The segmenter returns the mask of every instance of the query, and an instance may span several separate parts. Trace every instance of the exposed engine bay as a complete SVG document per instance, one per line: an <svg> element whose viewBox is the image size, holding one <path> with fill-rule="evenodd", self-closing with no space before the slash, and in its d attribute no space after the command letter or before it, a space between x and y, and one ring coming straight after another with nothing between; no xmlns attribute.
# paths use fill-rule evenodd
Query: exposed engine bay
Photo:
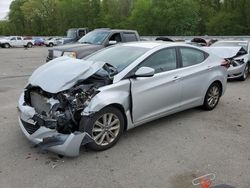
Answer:
<svg viewBox="0 0 250 188"><path fill-rule="evenodd" d="M47 92L43 90L39 87L28 85L24 93L24 98L25 104L30 106L35 109L36 113L32 118L39 126L44 126L51 129L56 129L59 133L68 134L79 130L79 123L81 119L81 113L83 109L87 106L92 98L99 92L98 88L112 83L112 78L110 74L104 73L105 68L85 80L79 80L73 87L69 89L55 94Z"/></svg>

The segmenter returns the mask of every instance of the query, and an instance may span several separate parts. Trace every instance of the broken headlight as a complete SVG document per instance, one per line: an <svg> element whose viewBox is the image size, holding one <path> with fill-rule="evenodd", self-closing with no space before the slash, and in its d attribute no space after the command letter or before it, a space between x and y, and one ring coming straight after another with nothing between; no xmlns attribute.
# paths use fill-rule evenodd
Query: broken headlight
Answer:
<svg viewBox="0 0 250 188"><path fill-rule="evenodd" d="M63 56L68 56L74 58L78 57L77 56L76 52L64 52Z"/></svg>

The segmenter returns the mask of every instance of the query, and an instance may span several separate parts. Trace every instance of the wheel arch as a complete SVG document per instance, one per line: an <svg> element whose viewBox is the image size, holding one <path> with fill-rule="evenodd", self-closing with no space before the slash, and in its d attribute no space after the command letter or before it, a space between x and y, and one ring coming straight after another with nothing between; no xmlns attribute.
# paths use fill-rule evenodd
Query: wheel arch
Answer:
<svg viewBox="0 0 250 188"><path fill-rule="evenodd" d="M222 82L220 80L216 80L212 82L209 87L213 84L216 83L220 86L220 96L222 96L223 90L224 89L223 86Z"/></svg>
<svg viewBox="0 0 250 188"><path fill-rule="evenodd" d="M6 44L9 45L10 48L11 46L9 42L7 42L2 45L5 46Z"/></svg>
<svg viewBox="0 0 250 188"><path fill-rule="evenodd" d="M124 120L124 131L126 131L127 130L128 122L126 114L124 107L120 104L116 103L111 103L113 104L109 104L109 105L105 107L113 107L117 109L123 114Z"/></svg>
<svg viewBox="0 0 250 188"><path fill-rule="evenodd" d="M98 109L99 112L101 110L108 107L112 107L115 108L121 112L124 118L124 130L122 131L126 131L128 127L128 121L126 113L124 108L121 104L117 103L111 103L107 105L102 107L103 108Z"/></svg>

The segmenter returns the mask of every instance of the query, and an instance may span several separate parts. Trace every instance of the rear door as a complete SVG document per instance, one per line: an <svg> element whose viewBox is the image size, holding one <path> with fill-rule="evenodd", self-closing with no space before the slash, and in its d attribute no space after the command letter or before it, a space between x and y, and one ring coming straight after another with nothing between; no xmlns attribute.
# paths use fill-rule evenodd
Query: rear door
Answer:
<svg viewBox="0 0 250 188"><path fill-rule="evenodd" d="M148 119L151 119L177 109L181 100L181 85L179 81L179 73L177 57L176 48L166 48L155 53L148 58L137 67L137 69L141 67L150 67L155 69L155 74L153 77L143 78L135 78L131 79L132 108L133 119L134 123L142 122Z"/></svg>
<svg viewBox="0 0 250 188"><path fill-rule="evenodd" d="M181 81L183 86L182 89L182 101L181 106L184 108L188 108L202 104L205 93L208 88L208 85L210 81L210 76L209 76L211 73L213 68L208 61L208 54L198 49L190 47L179 47L178 50L179 55L180 55L182 70L180 76L182 77L182 81Z"/></svg>
<svg viewBox="0 0 250 188"><path fill-rule="evenodd" d="M16 40L17 38L16 42L16 46L24 46L25 44L23 43L25 43L24 39L23 41L21 37L17 37Z"/></svg>

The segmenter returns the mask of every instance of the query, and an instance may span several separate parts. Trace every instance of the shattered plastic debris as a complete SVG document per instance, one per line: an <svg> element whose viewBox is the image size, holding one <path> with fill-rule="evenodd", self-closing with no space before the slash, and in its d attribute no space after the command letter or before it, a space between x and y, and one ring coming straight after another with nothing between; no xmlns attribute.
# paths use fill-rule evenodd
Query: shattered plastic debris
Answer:
<svg viewBox="0 0 250 188"><path fill-rule="evenodd" d="M52 167L53 169L57 167L59 165L57 164L53 164Z"/></svg>
<svg viewBox="0 0 250 188"><path fill-rule="evenodd" d="M52 156L53 157L48 157L49 161L48 159L45 163L45 165L49 165L52 169L56 168L61 165L62 165L63 162L64 164L64 160L60 160L63 158L59 158Z"/></svg>

